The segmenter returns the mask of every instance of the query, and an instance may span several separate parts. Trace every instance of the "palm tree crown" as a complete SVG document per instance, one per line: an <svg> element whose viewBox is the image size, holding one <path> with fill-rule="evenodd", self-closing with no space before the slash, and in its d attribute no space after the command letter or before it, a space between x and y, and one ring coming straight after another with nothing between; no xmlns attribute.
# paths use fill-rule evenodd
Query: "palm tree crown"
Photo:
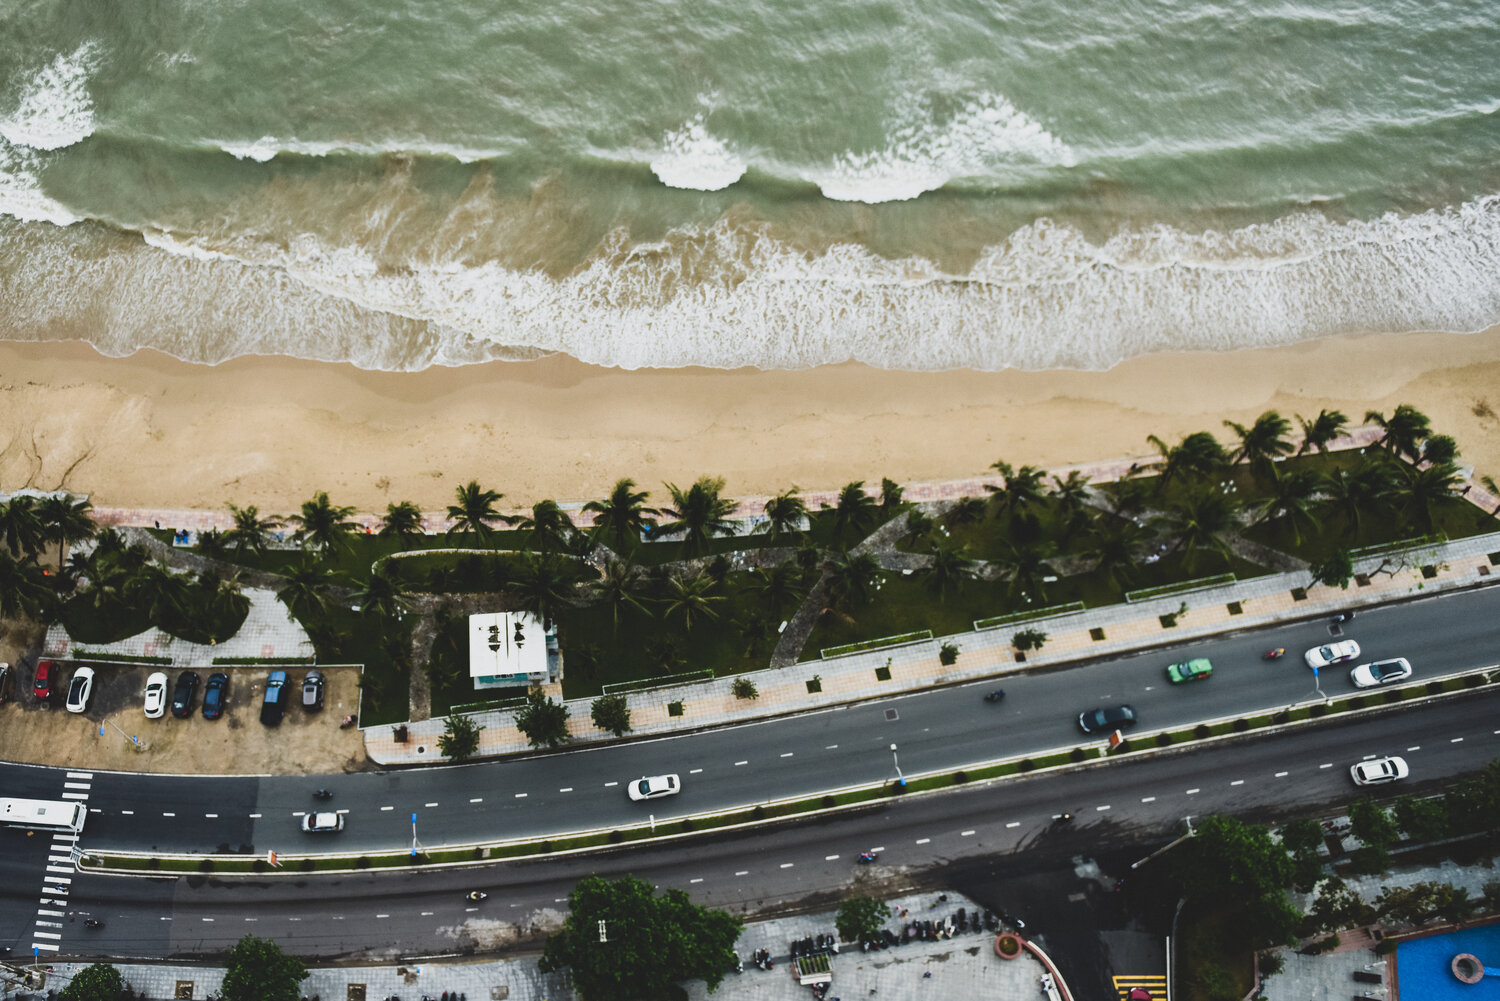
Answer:
<svg viewBox="0 0 1500 1001"><path fill-rule="evenodd" d="M790 490L769 499L764 506L765 519L755 527L755 531L767 533L771 541L776 541L783 535L799 531L808 512L804 500L798 496L798 488L794 486Z"/></svg>
<svg viewBox="0 0 1500 1001"><path fill-rule="evenodd" d="M424 533L423 515L420 509L415 503L408 501L389 503L378 534L383 537L396 537L404 551L407 547L409 540L419 537Z"/></svg>
<svg viewBox="0 0 1500 1001"><path fill-rule="evenodd" d="M13 495L8 502L0 503L0 535L13 556L34 554L41 546L45 538L45 528L37 510L37 503L34 497L27 495Z"/></svg>
<svg viewBox="0 0 1500 1001"><path fill-rule="evenodd" d="M1230 462L1243 460L1247 462L1256 476L1266 478L1275 477L1273 461L1293 452L1293 446L1287 438L1291 422L1274 410L1263 412L1250 427L1231 421L1223 421L1224 425L1234 430L1239 439L1239 444L1230 456Z"/></svg>
<svg viewBox="0 0 1500 1001"><path fill-rule="evenodd" d="M65 550L73 544L93 537L98 529L90 515L91 503L87 498L76 498L71 496L53 495L42 501L37 510L37 515L42 524L43 538L58 545L58 564L60 572L65 559Z"/></svg>
<svg viewBox="0 0 1500 1001"><path fill-rule="evenodd" d="M861 538L871 530L879 518L880 508L878 502L864 490L864 481L855 481L844 485L835 504L832 526L832 538L835 546L843 546L852 538Z"/></svg>
<svg viewBox="0 0 1500 1001"><path fill-rule="evenodd" d="M1297 451L1298 456L1314 449L1326 453L1331 442L1345 433L1348 423L1348 417L1339 410L1322 409L1312 421L1297 417L1303 436L1303 440Z"/></svg>
<svg viewBox="0 0 1500 1001"><path fill-rule="evenodd" d="M1397 456L1406 456L1415 461L1420 455L1422 442L1431 432L1429 419L1419 411L1407 404L1399 404L1388 420L1380 411L1370 411L1364 416L1367 422L1376 424L1384 430L1383 437L1377 441L1377 446Z"/></svg>
<svg viewBox="0 0 1500 1001"><path fill-rule="evenodd" d="M645 531L656 524L655 516L660 513L657 509L646 506L648 491L635 491L635 480L625 478L617 481L606 499L587 502L582 509L595 515L592 533L596 538L601 535L618 551L634 545Z"/></svg>
<svg viewBox="0 0 1500 1001"><path fill-rule="evenodd" d="M451 522L450 533L472 532L483 542L488 542L493 530L489 522L499 521L509 524L514 520L499 513L496 506L504 495L496 491L480 487L477 481L472 480L467 484L456 489L456 503L447 507L447 514Z"/></svg>
<svg viewBox="0 0 1500 1001"><path fill-rule="evenodd" d="M318 491L312 499L302 503L300 513L290 516L287 521L297 527L294 536L304 547L320 549L326 553L345 547L350 534L363 529L362 525L350 519L357 509L353 506L333 506L326 491Z"/></svg>
<svg viewBox="0 0 1500 1001"><path fill-rule="evenodd" d="M534 505L530 516L520 520L517 525L518 529L529 532L526 542L527 547L542 552L550 552L566 550L574 532L574 527L570 518L554 500L546 499Z"/></svg>
<svg viewBox="0 0 1500 1001"><path fill-rule="evenodd" d="M728 519L735 509L734 501L719 496L725 484L723 478L700 477L688 490L682 490L674 484L665 484L672 496L673 506L662 511L674 519L660 526L663 532L672 533L681 532L684 536L684 550L689 555L697 555L707 551L710 537L733 535L735 531L734 523Z"/></svg>
<svg viewBox="0 0 1500 1001"><path fill-rule="evenodd" d="M280 520L272 516L264 518L260 518L257 506L250 505L242 509L231 503L228 506L233 515L234 526L225 536L225 541L233 547L237 555L242 555L246 549L259 554L264 552L265 545L271 533L281 524Z"/></svg>

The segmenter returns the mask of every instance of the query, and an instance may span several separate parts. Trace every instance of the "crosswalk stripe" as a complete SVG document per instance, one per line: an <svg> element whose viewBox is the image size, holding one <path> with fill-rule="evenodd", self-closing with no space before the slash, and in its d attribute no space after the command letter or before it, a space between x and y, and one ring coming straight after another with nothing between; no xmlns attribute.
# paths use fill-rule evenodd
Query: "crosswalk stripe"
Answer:
<svg viewBox="0 0 1500 1001"><path fill-rule="evenodd" d="M46 938L56 940L60 940L62 936L58 933L35 931L34 936L38 938Z"/></svg>
<svg viewBox="0 0 1500 1001"><path fill-rule="evenodd" d="M34 949L45 950L55 952L59 951L60 946L57 944L42 942L34 942L32 944Z"/></svg>

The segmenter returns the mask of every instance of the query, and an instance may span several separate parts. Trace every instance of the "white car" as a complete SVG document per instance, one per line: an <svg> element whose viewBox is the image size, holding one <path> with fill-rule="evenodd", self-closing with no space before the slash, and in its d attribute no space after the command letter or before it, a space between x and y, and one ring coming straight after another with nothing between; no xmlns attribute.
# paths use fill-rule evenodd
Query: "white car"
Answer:
<svg viewBox="0 0 1500 1001"><path fill-rule="evenodd" d="M1351 776L1356 785L1365 786L1386 783L1406 778L1409 774L1408 765L1402 757L1392 756L1359 762L1350 768Z"/></svg>
<svg viewBox="0 0 1500 1001"><path fill-rule="evenodd" d="M65 707L68 712L75 713L82 713L86 711L91 694L95 671L91 668L86 666L78 668L70 682Z"/></svg>
<svg viewBox="0 0 1500 1001"><path fill-rule="evenodd" d="M1334 664L1350 661L1358 657L1361 649L1355 640L1345 640L1313 648L1305 653L1306 664L1311 668L1324 668Z"/></svg>
<svg viewBox="0 0 1500 1001"><path fill-rule="evenodd" d="M1374 687L1403 680L1410 677L1413 673L1411 665L1405 658L1395 658L1360 665L1350 672L1350 679L1356 687L1363 688Z"/></svg>
<svg viewBox="0 0 1500 1001"><path fill-rule="evenodd" d="M162 672L154 672L147 678L144 694L144 709L146 717L155 719L164 716L167 701L168 675Z"/></svg>
<svg viewBox="0 0 1500 1001"><path fill-rule="evenodd" d="M302 831L310 833L333 833L344 830L344 818L342 814L331 812L311 813L304 816L302 820Z"/></svg>
<svg viewBox="0 0 1500 1001"><path fill-rule="evenodd" d="M630 798L635 801L649 800L678 794L681 790L678 774L668 774L632 780L628 785L628 793Z"/></svg>

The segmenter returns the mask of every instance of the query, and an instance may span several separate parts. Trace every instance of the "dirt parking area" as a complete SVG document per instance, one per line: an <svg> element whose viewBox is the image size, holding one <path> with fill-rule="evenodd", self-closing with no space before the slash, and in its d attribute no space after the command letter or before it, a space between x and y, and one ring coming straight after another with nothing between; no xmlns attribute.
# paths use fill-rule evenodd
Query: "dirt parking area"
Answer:
<svg viewBox="0 0 1500 1001"><path fill-rule="evenodd" d="M37 656L22 645L26 638L7 633L0 642L0 661L10 662L14 677L8 691L9 701L0 706L0 759L82 769L201 774L308 774L372 770L358 728L340 729L344 716L356 713L359 700L359 668L319 667L326 679L324 709L308 713L301 708L301 686L307 667L287 667L290 700L282 723L265 727L259 718L265 681L274 667L207 665L193 668L202 680L189 718L174 718L169 710L158 720L144 715L143 696L147 676L158 669L169 675L168 699L182 669L81 661L60 661L51 699L43 704L31 695ZM81 715L64 710L68 684L76 668L86 663L96 671L89 709ZM230 677L225 713L215 721L201 715L203 688L212 672L223 671Z"/></svg>

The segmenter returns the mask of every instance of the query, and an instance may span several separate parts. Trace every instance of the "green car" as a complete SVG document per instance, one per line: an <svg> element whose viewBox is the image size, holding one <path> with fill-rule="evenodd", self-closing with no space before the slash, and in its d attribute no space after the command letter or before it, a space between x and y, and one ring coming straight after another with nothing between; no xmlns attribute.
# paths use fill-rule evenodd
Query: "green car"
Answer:
<svg viewBox="0 0 1500 1001"><path fill-rule="evenodd" d="M1173 684L1206 679L1212 674L1212 664L1207 658L1196 658L1183 663L1170 665L1166 670L1169 681Z"/></svg>

